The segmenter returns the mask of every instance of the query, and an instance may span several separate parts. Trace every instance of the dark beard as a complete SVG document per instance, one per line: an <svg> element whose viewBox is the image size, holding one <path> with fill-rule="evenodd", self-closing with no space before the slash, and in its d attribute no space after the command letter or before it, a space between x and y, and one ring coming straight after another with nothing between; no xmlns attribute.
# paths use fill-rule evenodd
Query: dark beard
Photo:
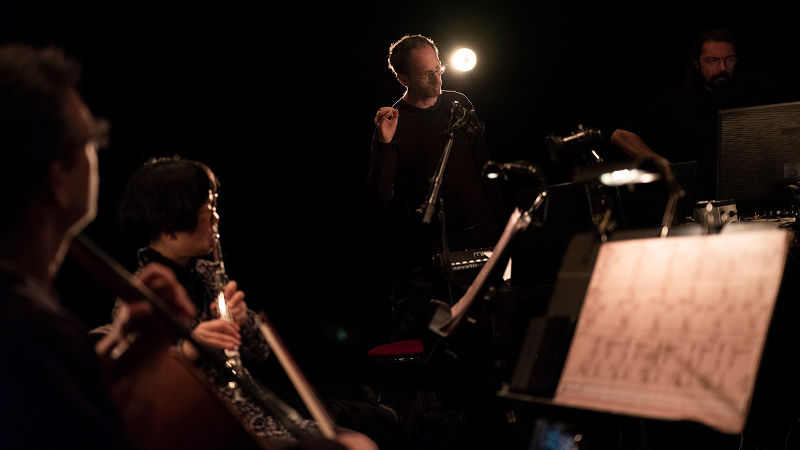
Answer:
<svg viewBox="0 0 800 450"><path fill-rule="evenodd" d="M717 90L721 89L728 85L731 79L731 76L723 72L712 77L708 84L712 89Z"/></svg>
<svg viewBox="0 0 800 450"><path fill-rule="evenodd" d="M437 84L429 86L421 87L414 89L414 93L419 96L425 98L435 98L439 96L441 92L441 85L437 83Z"/></svg>

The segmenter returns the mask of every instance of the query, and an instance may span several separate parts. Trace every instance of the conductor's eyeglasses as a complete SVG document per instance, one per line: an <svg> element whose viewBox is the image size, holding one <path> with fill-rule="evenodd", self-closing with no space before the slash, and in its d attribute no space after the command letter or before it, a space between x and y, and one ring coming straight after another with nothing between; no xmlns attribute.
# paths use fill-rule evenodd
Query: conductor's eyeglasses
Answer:
<svg viewBox="0 0 800 450"><path fill-rule="evenodd" d="M738 60L736 56L729 56L724 58L714 57L706 57L700 58L702 62L710 66L714 67L718 67L723 60L726 66L734 66Z"/></svg>
<svg viewBox="0 0 800 450"><path fill-rule="evenodd" d="M421 74L412 75L412 77L420 79L434 79L437 75L441 75L445 71L446 67L445 65L439 64L436 69L419 73Z"/></svg>

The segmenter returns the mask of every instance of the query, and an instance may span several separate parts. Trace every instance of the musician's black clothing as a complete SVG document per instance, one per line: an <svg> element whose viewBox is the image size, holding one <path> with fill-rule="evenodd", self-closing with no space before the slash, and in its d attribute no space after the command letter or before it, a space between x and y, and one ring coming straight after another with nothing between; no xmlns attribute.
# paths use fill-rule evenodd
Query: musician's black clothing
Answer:
<svg viewBox="0 0 800 450"><path fill-rule="evenodd" d="M107 385L102 377L98 359L82 323L60 305L56 294L52 289L31 278L0 270L0 342L4 343L5 362L0 373L0 448L7 449L23 448L52 449L58 448L105 449L132 448L131 442L125 433L122 420L112 403Z"/></svg>
<svg viewBox="0 0 800 450"><path fill-rule="evenodd" d="M415 212L427 199L431 180L438 166L448 137L445 131L450 123L453 102L457 101L469 111L473 107L465 95L454 91L443 91L434 105L424 110L399 99L393 106L399 110L397 129L391 143L381 143L376 132L373 138L369 178L368 183L373 197L384 206L391 201L402 202L405 210L409 237L413 245L429 254L441 250L440 229L436 221L426 229L420 229L422 214ZM440 194L443 201L449 246L452 250L492 246L499 237L502 224L506 221L503 200L498 185L482 177L481 171L489 156L483 133L477 131L471 136L474 125L468 124L456 131L443 179Z"/></svg>
<svg viewBox="0 0 800 450"><path fill-rule="evenodd" d="M780 95L776 86L766 78L742 71L736 71L727 86L717 89L710 89L698 75L692 78L683 86L669 91L638 112L624 119L618 128L635 133L653 150L673 163L697 161L698 165L695 186L690 194L694 200L715 200L718 120L718 110L723 109L774 103L779 102Z"/></svg>
<svg viewBox="0 0 800 450"><path fill-rule="evenodd" d="M414 106L401 99L393 105L399 112L396 131L391 142L381 143L376 129L372 142L368 187L371 197L382 209L385 228L386 256L387 269L395 284L392 295L394 304L407 303L407 298L417 297L424 306L432 297L447 301L442 272L432 264L432 256L442 251L442 235L437 213L430 224L422 224L423 214L417 210L427 201L430 192L431 180L439 166L448 138L447 128L459 117L458 110L452 107L456 101L469 112L473 108L468 98L459 92L443 91L433 106L423 109ZM447 231L448 250L453 251L492 247L499 238L506 219L504 200L496 181L487 180L480 174L489 157L486 142L478 118L474 116L455 131L452 147L448 158L440 192Z"/></svg>

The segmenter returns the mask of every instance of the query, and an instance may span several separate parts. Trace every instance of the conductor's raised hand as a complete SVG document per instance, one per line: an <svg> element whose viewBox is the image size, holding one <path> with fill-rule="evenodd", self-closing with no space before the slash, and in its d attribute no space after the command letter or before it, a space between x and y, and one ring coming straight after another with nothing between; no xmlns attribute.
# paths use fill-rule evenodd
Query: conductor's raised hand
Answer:
<svg viewBox="0 0 800 450"><path fill-rule="evenodd" d="M378 137L381 142L388 143L392 140L396 130L399 117L399 112L396 108L390 107L381 107L375 115L374 122L378 130Z"/></svg>

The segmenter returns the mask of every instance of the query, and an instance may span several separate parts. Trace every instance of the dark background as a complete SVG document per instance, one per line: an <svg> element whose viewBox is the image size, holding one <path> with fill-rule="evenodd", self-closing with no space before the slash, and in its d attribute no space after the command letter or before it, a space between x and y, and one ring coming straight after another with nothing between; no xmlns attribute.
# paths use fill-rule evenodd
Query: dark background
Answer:
<svg viewBox="0 0 800 450"><path fill-rule="evenodd" d="M76 3L58 6L40 3L0 7L0 41L58 45L83 63L82 93L95 114L112 122L111 147L101 153L101 192L98 219L84 232L131 270L136 250L121 238L113 216L117 198L128 175L149 157L176 154L208 163L222 181L220 204L222 245L228 271L246 293L249 305L268 314L313 381L332 374L347 372L372 346L383 342L387 309L379 271L381 254L374 219L365 206L362 187L366 175L375 110L396 101L404 92L385 64L389 44L405 34L425 33L438 43L443 62L456 47L469 46L479 55L477 69L467 73L446 72L443 87L467 93L484 124L492 158L505 162L522 158L548 168L543 139L550 134L567 135L581 124L608 132L621 117L682 80L685 50L699 31L714 26L730 27L741 40L740 67L760 70L777 82L787 101L800 100L800 27L796 26L799 8L755 1L728 7L722 3L677 1L645 6L584 5L577 2L531 2L525 5L496 2L370 2L356 7L338 3L273 2L256 7L234 3L224 6L202 6L198 3L113 6ZM68 260L58 281L66 304L92 327L107 322L113 297Z"/></svg>

